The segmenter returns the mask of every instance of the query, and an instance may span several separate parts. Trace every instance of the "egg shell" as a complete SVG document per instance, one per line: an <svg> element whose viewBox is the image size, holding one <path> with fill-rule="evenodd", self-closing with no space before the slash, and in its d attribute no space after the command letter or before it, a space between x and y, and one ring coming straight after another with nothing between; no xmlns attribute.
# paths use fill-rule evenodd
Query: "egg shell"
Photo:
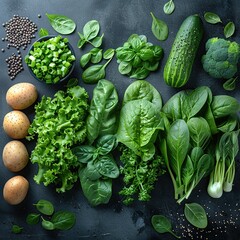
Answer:
<svg viewBox="0 0 240 240"><path fill-rule="evenodd" d="M16 110L22 110L27 108L31 106L37 99L38 95L36 87L33 84L25 82L21 82L23 83L19 83L15 84L9 88L6 94L6 98L7 104L11 107Z"/></svg>
<svg viewBox="0 0 240 240"><path fill-rule="evenodd" d="M29 183L27 179L22 176L18 175L9 179L5 184L3 188L3 194L4 200L8 203L12 205L16 205L22 202L25 198L28 192L29 188Z"/></svg>
<svg viewBox="0 0 240 240"><path fill-rule="evenodd" d="M30 122L26 114L21 111L17 110L13 110L5 115L3 121L3 128L7 135L12 138L15 139L22 139L26 137L28 133L28 129L30 125Z"/></svg>
<svg viewBox="0 0 240 240"><path fill-rule="evenodd" d="M29 155L26 147L21 141L17 140L12 140L5 145L3 149L2 158L4 165L7 169L13 172L16 172L20 171L25 168L27 164L29 161Z"/></svg>

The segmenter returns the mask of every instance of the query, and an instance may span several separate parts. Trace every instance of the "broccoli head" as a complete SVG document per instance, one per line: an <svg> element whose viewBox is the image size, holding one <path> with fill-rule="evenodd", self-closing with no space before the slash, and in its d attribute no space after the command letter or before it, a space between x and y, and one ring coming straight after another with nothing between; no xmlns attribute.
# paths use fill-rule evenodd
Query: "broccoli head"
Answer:
<svg viewBox="0 0 240 240"><path fill-rule="evenodd" d="M219 78L228 79L234 76L237 71L237 65L239 60L240 54L240 47L238 43L215 37L210 39L206 42L206 54L202 56L202 60L203 68L211 77L215 78Z"/></svg>

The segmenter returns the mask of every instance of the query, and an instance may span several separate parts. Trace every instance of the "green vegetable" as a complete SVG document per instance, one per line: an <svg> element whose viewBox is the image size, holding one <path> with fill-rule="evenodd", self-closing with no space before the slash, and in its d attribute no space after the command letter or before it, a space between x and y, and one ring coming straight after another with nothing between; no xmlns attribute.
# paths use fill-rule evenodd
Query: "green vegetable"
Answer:
<svg viewBox="0 0 240 240"><path fill-rule="evenodd" d="M236 86L236 83L238 79L238 75L237 77L234 77L229 79L224 82L223 87L226 91L231 91L235 90Z"/></svg>
<svg viewBox="0 0 240 240"><path fill-rule="evenodd" d="M76 25L74 21L68 17L63 15L51 14L46 13L46 15L51 25L54 29L56 31L61 34L69 34L73 33L76 27Z"/></svg>
<svg viewBox="0 0 240 240"><path fill-rule="evenodd" d="M159 233L169 233L173 235L175 237L179 239L181 238L175 234L172 230L172 226L170 221L169 220L169 219L162 215L153 215L151 219L152 226L154 227L155 231L157 231Z"/></svg>
<svg viewBox="0 0 240 240"><path fill-rule="evenodd" d="M155 46L147 41L147 39L145 35L132 34L128 39L123 45L124 46L116 48L116 55L117 61L119 65L118 69L120 73L128 76L135 79L144 79L153 71L157 70L159 63L163 56L163 49L159 46Z"/></svg>
<svg viewBox="0 0 240 240"><path fill-rule="evenodd" d="M203 68L211 77L216 78L221 78L228 79L233 77L237 71L237 65L239 60L240 54L240 48L238 43L215 37L210 39L206 42L206 54L202 56L202 60Z"/></svg>
<svg viewBox="0 0 240 240"><path fill-rule="evenodd" d="M235 31L235 24L232 22L228 22L224 28L224 36L227 38L231 37L234 33Z"/></svg>
<svg viewBox="0 0 240 240"><path fill-rule="evenodd" d="M74 213L68 211L64 211L60 210L62 211L55 212L51 218L51 222L53 223L54 227L54 229L61 230L68 230L72 228L75 224L76 220L76 217Z"/></svg>
<svg viewBox="0 0 240 240"><path fill-rule="evenodd" d="M72 188L78 177L78 173L79 163L76 157L70 149L74 144L81 143L85 140L87 134L86 125L86 119L88 111L88 95L86 91L78 85L74 87L70 88L65 92L61 90L56 93L53 98L43 96L40 102L35 107L35 111L36 113L29 129L29 135L26 139L31 140L37 137L36 145L31 154L31 161L38 164L38 173L34 177L35 182L39 184L42 182L46 187L50 184L55 184L57 192L64 192Z"/></svg>
<svg viewBox="0 0 240 240"><path fill-rule="evenodd" d="M52 215L54 211L54 209L53 205L50 201L44 200L40 200L35 204L34 204L39 212L46 215Z"/></svg>
<svg viewBox="0 0 240 240"><path fill-rule="evenodd" d="M185 85L189 79L191 72L192 68L203 33L203 28L201 20L198 15L193 15L186 18L180 27L173 44L164 69L164 80L169 86L176 87L181 87Z"/></svg>
<svg viewBox="0 0 240 240"><path fill-rule="evenodd" d="M210 12L206 12L204 15L204 17L205 21L211 24L215 24L220 23L222 22L220 18L217 14Z"/></svg>
<svg viewBox="0 0 240 240"><path fill-rule="evenodd" d="M70 78L67 83L66 87L69 88L77 86L79 81L77 78Z"/></svg>
<svg viewBox="0 0 240 240"><path fill-rule="evenodd" d="M40 28L39 33L39 37L49 36L47 35L49 35L48 30L44 28Z"/></svg>
<svg viewBox="0 0 240 240"><path fill-rule="evenodd" d="M208 221L206 213L204 209L200 204L194 203L188 203L190 204L185 204L184 210L184 214L187 220L194 226L202 229L207 227Z"/></svg>
<svg viewBox="0 0 240 240"><path fill-rule="evenodd" d="M40 219L40 214L35 213L31 213L27 215L26 221L29 225L33 225L38 224L38 223Z"/></svg>
<svg viewBox="0 0 240 240"><path fill-rule="evenodd" d="M108 80L103 79L98 82L97 86L93 89L93 96L90 105L89 114L86 121L87 127L87 138L89 143L92 144L95 139L99 136L102 136L108 134L114 134L116 131L117 125L117 117L116 112L118 104L118 94L114 85Z"/></svg>
<svg viewBox="0 0 240 240"><path fill-rule="evenodd" d="M46 40L39 41L34 43L33 48L29 53L29 54L25 56L25 61L32 71L35 76L39 79L49 84L58 82L68 74L75 60L75 56L71 51L68 45L68 38L63 38L60 36L56 36L58 37L53 37Z"/></svg>
<svg viewBox="0 0 240 240"><path fill-rule="evenodd" d="M42 227L47 230L54 230L55 229L54 224L50 221L46 220L42 218Z"/></svg>
<svg viewBox="0 0 240 240"><path fill-rule="evenodd" d="M169 15L173 13L175 9L175 5L173 0L169 0L166 4L165 2L163 9L164 13Z"/></svg>
<svg viewBox="0 0 240 240"><path fill-rule="evenodd" d="M152 32L157 39L161 41L163 41L167 39L168 37L168 28L167 24L163 21L155 17L153 13L152 12L150 13L152 17L152 26L151 28Z"/></svg>
<svg viewBox="0 0 240 240"><path fill-rule="evenodd" d="M22 232L23 231L23 227L21 227L15 224L13 224L12 227L11 232L15 234L18 234Z"/></svg>

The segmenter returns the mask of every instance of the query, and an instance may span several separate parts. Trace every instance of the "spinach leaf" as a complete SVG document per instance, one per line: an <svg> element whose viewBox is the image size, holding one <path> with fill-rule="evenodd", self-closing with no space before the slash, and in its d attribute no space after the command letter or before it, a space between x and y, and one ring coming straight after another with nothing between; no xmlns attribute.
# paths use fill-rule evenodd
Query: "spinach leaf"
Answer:
<svg viewBox="0 0 240 240"><path fill-rule="evenodd" d="M169 15L173 13L175 9L175 5L173 0L171 0L166 3L164 5L163 9L164 13Z"/></svg>
<svg viewBox="0 0 240 240"><path fill-rule="evenodd" d="M99 64L100 65L95 65L91 66L85 70L84 71L82 75L82 78L85 83L92 84L96 83L100 80L105 78L106 73L105 72L105 67L107 66L103 65Z"/></svg>
<svg viewBox="0 0 240 240"><path fill-rule="evenodd" d="M110 178L117 178L119 175L119 171L118 167L113 158L111 155L103 155L105 156L100 156L97 160L95 165L99 173L103 176Z"/></svg>
<svg viewBox="0 0 240 240"><path fill-rule="evenodd" d="M231 91L235 90L236 86L236 81L238 80L238 76L236 77L231 78L224 82L226 83L223 84L223 88L227 91Z"/></svg>
<svg viewBox="0 0 240 240"><path fill-rule="evenodd" d="M69 88L71 88L77 86L79 81L77 78L70 78L67 83L66 87Z"/></svg>
<svg viewBox="0 0 240 240"><path fill-rule="evenodd" d="M88 40L91 40L95 38L98 34L100 30L100 26L98 21L96 20L92 20L88 22L84 25L83 29L83 33L84 37Z"/></svg>
<svg viewBox="0 0 240 240"><path fill-rule="evenodd" d="M211 107L214 118L219 118L227 116L232 114L236 114L238 111L239 113L240 105L237 99L231 96L225 95L216 95L218 96L214 96L211 105Z"/></svg>
<svg viewBox="0 0 240 240"><path fill-rule="evenodd" d="M98 170L97 166L94 161L89 161L91 162L88 162L86 167L85 172L86 177L93 181L101 178L101 175Z"/></svg>
<svg viewBox="0 0 240 240"><path fill-rule="evenodd" d="M224 30L224 34L226 38L228 38L232 36L234 34L235 30L235 24L233 22L229 22L225 25Z"/></svg>
<svg viewBox="0 0 240 240"><path fill-rule="evenodd" d="M102 59L102 54L103 56L102 51L102 49L96 48L94 48L90 50L91 56L91 62L94 64L99 63Z"/></svg>
<svg viewBox="0 0 240 240"><path fill-rule="evenodd" d="M204 15L204 17L205 21L211 24L221 23L222 22L220 18L217 14L210 12L206 12Z"/></svg>
<svg viewBox="0 0 240 240"><path fill-rule="evenodd" d="M224 133L227 132L233 131L236 127L238 123L238 119L237 115L233 114L235 115L230 115L229 117L225 118L220 122L217 123L217 129L222 132Z"/></svg>
<svg viewBox="0 0 240 240"><path fill-rule="evenodd" d="M17 234L21 233L23 231L23 227L18 226L20 225L13 224L11 230L12 233Z"/></svg>
<svg viewBox="0 0 240 240"><path fill-rule="evenodd" d="M40 219L40 214L34 213L30 213L29 215L28 213L26 220L27 224L32 225L34 225L38 223Z"/></svg>
<svg viewBox="0 0 240 240"><path fill-rule="evenodd" d="M155 107L159 110L161 110L162 106L162 100L161 96L157 90L156 91L155 87L148 82L144 80L136 80L131 84L129 85L124 94L123 103L124 106L127 102L134 100L138 100L143 99L147 100L155 105Z"/></svg>
<svg viewBox="0 0 240 240"><path fill-rule="evenodd" d="M152 32L157 39L161 41L163 41L167 39L168 37L168 28L167 24L163 21L155 17L153 13L152 12L150 13L152 17L152 28L151 26Z"/></svg>
<svg viewBox="0 0 240 240"><path fill-rule="evenodd" d="M90 161L95 159L96 158L95 151L96 153L96 148L92 146L84 145L80 145L82 146L77 146L72 149L73 154L76 156L77 156L78 161L82 163L88 163Z"/></svg>
<svg viewBox="0 0 240 240"><path fill-rule="evenodd" d="M206 228L208 223L208 221L206 213L204 209L200 204L194 203L188 203L190 204L185 204L184 211L185 216L188 221L194 226L200 228Z"/></svg>
<svg viewBox="0 0 240 240"><path fill-rule="evenodd" d="M122 74L127 74L131 72L132 68L132 67L131 63L122 61L122 63L121 61L118 67L118 71Z"/></svg>
<svg viewBox="0 0 240 240"><path fill-rule="evenodd" d="M88 64L91 59L92 55L91 52L89 52L81 56L80 60L80 64L83 69L87 64Z"/></svg>
<svg viewBox="0 0 240 240"><path fill-rule="evenodd" d="M152 226L154 227L155 231L157 231L159 233L167 233L167 232L171 234L175 237L180 239L179 235L178 237L174 232L173 234L171 222L170 223L169 219L162 215L153 215L151 219Z"/></svg>
<svg viewBox="0 0 240 240"><path fill-rule="evenodd" d="M106 50L103 54L103 58L106 60L110 59L114 56L115 52L116 51L112 48L110 48Z"/></svg>
<svg viewBox="0 0 240 240"><path fill-rule="evenodd" d="M214 167L214 161L213 157L209 154L205 154L201 156L197 163L197 169L195 177L196 186L199 183L202 178L208 176L212 171Z"/></svg>
<svg viewBox="0 0 240 240"><path fill-rule="evenodd" d="M103 155L105 155L109 153L116 148L117 144L117 140L115 135L110 135L110 134L108 135L104 135L98 139L97 140L96 145L98 153L98 154Z"/></svg>
<svg viewBox="0 0 240 240"><path fill-rule="evenodd" d="M61 34L70 34L75 31L76 26L75 22L71 19L66 16L63 15L51 14L46 13L46 15L51 25L54 29L56 31Z"/></svg>
<svg viewBox="0 0 240 240"><path fill-rule="evenodd" d="M132 78L139 79L144 79L149 75L150 71L143 67L138 67L140 68L137 68L130 73L132 74L128 77Z"/></svg>
<svg viewBox="0 0 240 240"><path fill-rule="evenodd" d="M96 206L100 204L107 204L109 201L111 197L112 193L112 180L108 179L106 180L102 179L98 179L93 181L88 178L85 173L86 169L81 169L79 172L80 181L81 185L84 195L92 206Z"/></svg>
<svg viewBox="0 0 240 240"><path fill-rule="evenodd" d="M188 186L191 182L194 175L194 168L193 163L190 157L191 156L187 156L187 158L183 166L182 171L182 178L185 189L186 192L188 188Z"/></svg>
<svg viewBox="0 0 240 240"><path fill-rule="evenodd" d="M78 34L80 38L77 44L78 48L82 48L87 42L87 40L84 36L84 35L79 32L78 33Z"/></svg>
<svg viewBox="0 0 240 240"><path fill-rule="evenodd" d="M91 42L88 42L95 47L100 47L102 44L103 39L104 35L103 33L101 36L99 36L95 37Z"/></svg>
<svg viewBox="0 0 240 240"><path fill-rule="evenodd" d="M45 28L40 28L39 33L39 37L42 37L50 35L49 34L47 29Z"/></svg>
<svg viewBox="0 0 240 240"><path fill-rule="evenodd" d="M50 201L46 200L42 200L44 199L40 200L35 204L34 204L39 212L40 212L46 215L52 215L54 211L54 207L52 203Z"/></svg>
<svg viewBox="0 0 240 240"><path fill-rule="evenodd" d="M97 137L109 134L114 134L116 131L117 118L116 111L118 103L118 94L114 85L108 80L103 79L98 82L97 86L93 89L93 96L90 104L89 115L86 122L87 126L87 138L89 143L92 144Z"/></svg>
<svg viewBox="0 0 240 240"><path fill-rule="evenodd" d="M54 213L51 219L51 221L53 224L55 229L62 230L68 230L72 228L75 224L76 220L76 217L74 213L67 211L59 211Z"/></svg>
<svg viewBox="0 0 240 240"><path fill-rule="evenodd" d="M190 137L188 127L185 121L181 119L178 119L173 122L167 134L167 145L169 149L170 163L171 167L173 171L176 175L179 184L181 185L182 180L181 177L181 169L184 161L187 155L189 145Z"/></svg>
<svg viewBox="0 0 240 240"><path fill-rule="evenodd" d="M55 229L54 224L50 221L46 220L42 218L42 227L47 230L54 230Z"/></svg>

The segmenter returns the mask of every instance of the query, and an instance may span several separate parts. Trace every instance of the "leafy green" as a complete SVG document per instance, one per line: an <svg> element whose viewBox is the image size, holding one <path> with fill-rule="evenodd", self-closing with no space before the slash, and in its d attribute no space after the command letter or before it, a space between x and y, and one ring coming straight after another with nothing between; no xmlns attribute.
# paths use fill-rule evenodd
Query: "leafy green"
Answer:
<svg viewBox="0 0 240 240"><path fill-rule="evenodd" d="M184 214L187 220L194 226L202 229L207 227L208 221L206 213L204 209L200 204L194 203L188 203L190 204L185 204L184 210Z"/></svg>
<svg viewBox="0 0 240 240"><path fill-rule="evenodd" d="M39 37L44 37L49 35L49 33L47 29L45 28L40 28L39 33Z"/></svg>
<svg viewBox="0 0 240 240"><path fill-rule="evenodd" d="M15 224L13 224L12 227L11 232L15 234L19 234L23 231L23 227L21 227Z"/></svg>
<svg viewBox="0 0 240 240"><path fill-rule="evenodd" d="M71 150L71 146L78 143L82 143L85 139L87 134L86 125L86 119L88 111L88 95L84 88L78 86L66 89L67 91L60 90L55 94L53 98L43 96L40 102L35 105L35 116L29 129L29 134L26 139L31 140L37 137L36 145L31 154L31 162L38 164L38 174L34 176L35 182L39 184L42 182L46 187L50 184L56 185L56 192L64 192L72 188L78 177L78 172L79 163L76 157Z"/></svg>
<svg viewBox="0 0 240 240"><path fill-rule="evenodd" d="M61 34L69 34L73 33L76 27L76 23L71 19L68 17L63 15L51 14L46 13L46 15L51 25L54 29L56 31Z"/></svg>
<svg viewBox="0 0 240 240"><path fill-rule="evenodd" d="M229 79L224 82L223 87L226 91L231 91L235 90L236 86L236 83L238 79L238 75L237 77L234 77Z"/></svg>
<svg viewBox="0 0 240 240"><path fill-rule="evenodd" d="M235 24L233 22L229 22L225 25L224 30L224 36L227 38L231 37L234 33L235 31Z"/></svg>
<svg viewBox="0 0 240 240"><path fill-rule="evenodd" d="M60 210L62 211L55 212L52 217L51 220L54 226L54 229L61 230L68 230L72 228L75 224L76 220L76 217L74 213L68 211L64 211Z"/></svg>
<svg viewBox="0 0 240 240"><path fill-rule="evenodd" d="M150 13L152 17L152 26L151 28L152 32L157 39L161 41L163 41L167 39L168 37L168 27L166 23L162 20L159 19L155 17L155 16L152 12Z"/></svg>
<svg viewBox="0 0 240 240"><path fill-rule="evenodd" d="M164 13L169 15L173 13L175 9L175 5L173 0L169 0L166 4L165 2L163 9Z"/></svg>
<svg viewBox="0 0 240 240"><path fill-rule="evenodd" d="M210 12L206 12L204 15L204 17L205 21L211 24L221 23L222 22L220 18L217 14Z"/></svg>
<svg viewBox="0 0 240 240"><path fill-rule="evenodd" d="M157 231L159 233L167 233L167 232L171 234L175 237L180 239L180 237L175 234L172 230L172 226L170 221L169 220L169 219L162 215L153 215L151 219L152 226L154 227L155 231Z"/></svg>
<svg viewBox="0 0 240 240"><path fill-rule="evenodd" d="M31 213L27 215L26 222L30 225L34 225L38 223L40 219L40 214L35 213Z"/></svg>
<svg viewBox="0 0 240 240"><path fill-rule="evenodd" d="M49 201L42 199L43 200L39 200L36 204L34 204L39 212L46 215L52 215L54 211L54 207L52 203Z"/></svg>

